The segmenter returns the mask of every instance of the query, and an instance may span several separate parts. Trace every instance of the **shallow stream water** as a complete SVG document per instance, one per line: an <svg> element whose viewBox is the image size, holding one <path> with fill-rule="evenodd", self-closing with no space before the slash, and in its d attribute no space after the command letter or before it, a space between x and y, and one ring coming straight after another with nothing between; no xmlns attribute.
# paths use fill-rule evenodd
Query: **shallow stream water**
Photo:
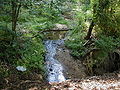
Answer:
<svg viewBox="0 0 120 90"><path fill-rule="evenodd" d="M47 40L45 41L45 45L47 52L45 58L47 65L46 65L48 73L48 79L47 77L49 83L50 82L60 82L65 81L65 78L63 74L63 69L64 69L60 62L59 61L55 59L56 51L57 47L62 44L64 44L64 40L63 39L61 40Z"/></svg>
<svg viewBox="0 0 120 90"><path fill-rule="evenodd" d="M66 39L67 41L67 37L64 37L69 33L61 31L60 31L57 31L53 32L46 32L45 34L46 38L45 43L46 50L47 52L45 58L46 62L47 72L48 77L47 78L48 82L61 82L66 80L67 79L76 79L74 78L78 79L81 78L86 77L86 72L85 74L86 69L85 68L82 64L80 60L77 60L73 58L70 54L70 51L65 47L64 42Z"/></svg>

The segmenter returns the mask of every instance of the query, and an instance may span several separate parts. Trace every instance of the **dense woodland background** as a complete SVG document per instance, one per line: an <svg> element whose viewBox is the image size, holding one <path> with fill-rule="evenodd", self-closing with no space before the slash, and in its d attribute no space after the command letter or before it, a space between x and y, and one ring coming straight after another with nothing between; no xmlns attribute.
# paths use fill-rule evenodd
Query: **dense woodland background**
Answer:
<svg viewBox="0 0 120 90"><path fill-rule="evenodd" d="M68 31L66 36L67 40L65 42L66 47L70 49L71 53L76 59L80 59L83 63L87 69L87 75L98 75L107 72L113 72L120 69L120 13L120 0L0 0L0 78L3 79L9 76L14 73L21 75L26 75L34 72L42 75L42 79L46 77L44 65L45 67L44 57L46 52L44 46L43 41L46 37L40 32L54 28L56 23L60 24L64 24L68 26L71 30ZM23 66L27 68L27 72L21 72L15 71L17 66ZM3 87L0 85L1 89Z"/></svg>

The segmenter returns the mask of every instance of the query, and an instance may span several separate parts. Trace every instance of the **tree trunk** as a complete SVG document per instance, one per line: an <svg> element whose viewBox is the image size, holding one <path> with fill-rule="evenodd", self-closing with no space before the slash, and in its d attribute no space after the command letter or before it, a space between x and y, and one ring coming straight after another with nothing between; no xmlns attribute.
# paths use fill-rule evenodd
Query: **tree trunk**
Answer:
<svg viewBox="0 0 120 90"><path fill-rule="evenodd" d="M87 40L89 40L92 33L92 32L94 25L95 25L93 19L89 27L87 35L85 38Z"/></svg>
<svg viewBox="0 0 120 90"><path fill-rule="evenodd" d="M11 4L12 2L12 29L15 33L16 32L16 28L17 22L18 17L21 5L22 4L17 5L17 2L12 1Z"/></svg>

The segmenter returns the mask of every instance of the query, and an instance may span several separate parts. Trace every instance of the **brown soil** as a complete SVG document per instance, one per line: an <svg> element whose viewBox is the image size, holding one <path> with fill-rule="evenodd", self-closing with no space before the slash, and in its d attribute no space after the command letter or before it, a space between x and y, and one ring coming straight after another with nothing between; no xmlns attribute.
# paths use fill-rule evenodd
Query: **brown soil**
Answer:
<svg viewBox="0 0 120 90"><path fill-rule="evenodd" d="M57 50L56 59L61 63L64 68L64 74L67 79L78 79L83 78L87 76L85 72L86 70L84 66L82 64L80 60L75 60L70 54L69 50L68 49L63 46L65 45L61 45Z"/></svg>

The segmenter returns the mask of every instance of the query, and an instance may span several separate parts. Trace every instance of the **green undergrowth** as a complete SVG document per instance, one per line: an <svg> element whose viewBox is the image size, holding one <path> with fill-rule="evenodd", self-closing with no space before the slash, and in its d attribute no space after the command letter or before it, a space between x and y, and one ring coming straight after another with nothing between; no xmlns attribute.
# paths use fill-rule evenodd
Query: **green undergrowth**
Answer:
<svg viewBox="0 0 120 90"><path fill-rule="evenodd" d="M38 71L42 70L40 71L44 71L44 57L45 51L42 39L38 36L36 37L34 37L30 39L25 40L23 47L22 54L22 61L21 59L17 61L17 66L26 66L24 67L28 68L28 70L33 70L37 69Z"/></svg>
<svg viewBox="0 0 120 90"><path fill-rule="evenodd" d="M37 10L35 9L34 11L23 9L21 13L20 12L19 22L19 26L20 28L25 29L36 31L41 31L42 30L49 29L53 28L56 23L63 24L67 24L69 23L65 20L64 19L61 15L58 15L60 14L54 11L48 10L50 11L45 11L43 12L42 10L41 15L37 15L37 14L33 12ZM52 13L56 13L57 14L52 14Z"/></svg>
<svg viewBox="0 0 120 90"><path fill-rule="evenodd" d="M69 39L65 41L65 43L66 47L70 49L71 51L71 53L73 56L78 58L84 55L85 54L85 50L86 48L84 46L84 42L85 44L86 40L84 40L85 33L80 31L74 32L75 31L71 31L69 36L67 38Z"/></svg>
<svg viewBox="0 0 120 90"><path fill-rule="evenodd" d="M24 72L26 73L33 72L34 72L42 74L44 77L44 71L45 73L44 66L44 57L45 51L42 39L42 35L35 32L19 34L21 33L17 32L17 34L13 33L9 29L2 27L4 28L0 28L1 29L0 32L1 39L0 40L0 58L1 62L0 67L0 77L2 78L6 77L10 75L10 72L14 72L14 70L15 70L17 66L23 66L28 70ZM8 67L12 67L15 68L11 71L12 70ZM15 38L13 41L13 37ZM35 34L35 38L34 36Z"/></svg>
<svg viewBox="0 0 120 90"><path fill-rule="evenodd" d="M120 37L114 38L116 37L110 36L108 36L100 34L97 36L93 38L89 41L90 40L85 40L84 37L86 36L84 32L78 32L76 33L72 33L65 42L66 47L70 49L71 55L78 59L78 60L82 60L82 61L85 66L87 70L87 74L90 75L100 75L106 72L111 72L118 69L119 63L119 60L114 61L112 60L111 60L109 56L112 55L109 53L112 53L120 48ZM88 43L88 44L85 43L89 42ZM117 58L119 58L118 56ZM117 61L118 63L116 63Z"/></svg>
<svg viewBox="0 0 120 90"><path fill-rule="evenodd" d="M78 57L78 58L83 56L90 50L94 48L99 49L103 52L103 54L107 53L106 54L120 47L120 40L119 36L118 38L111 37L113 36L100 35L95 38L91 38L93 39L89 42L91 42L92 40L93 44L94 45L90 45L86 46L85 44L89 41L84 39L85 35L85 33L83 32L78 32L74 34L73 34L70 36L68 36L68 40L66 40L65 44L70 50L71 48L71 54L76 57Z"/></svg>
<svg viewBox="0 0 120 90"><path fill-rule="evenodd" d="M43 72L44 68L44 57L45 51L42 41L39 37L33 37L35 38L31 38L31 39L27 41L25 40L24 46L22 52L22 61L21 59L17 61L17 66L26 66L24 67L28 68L28 70L32 70L37 69L38 71L42 70Z"/></svg>

